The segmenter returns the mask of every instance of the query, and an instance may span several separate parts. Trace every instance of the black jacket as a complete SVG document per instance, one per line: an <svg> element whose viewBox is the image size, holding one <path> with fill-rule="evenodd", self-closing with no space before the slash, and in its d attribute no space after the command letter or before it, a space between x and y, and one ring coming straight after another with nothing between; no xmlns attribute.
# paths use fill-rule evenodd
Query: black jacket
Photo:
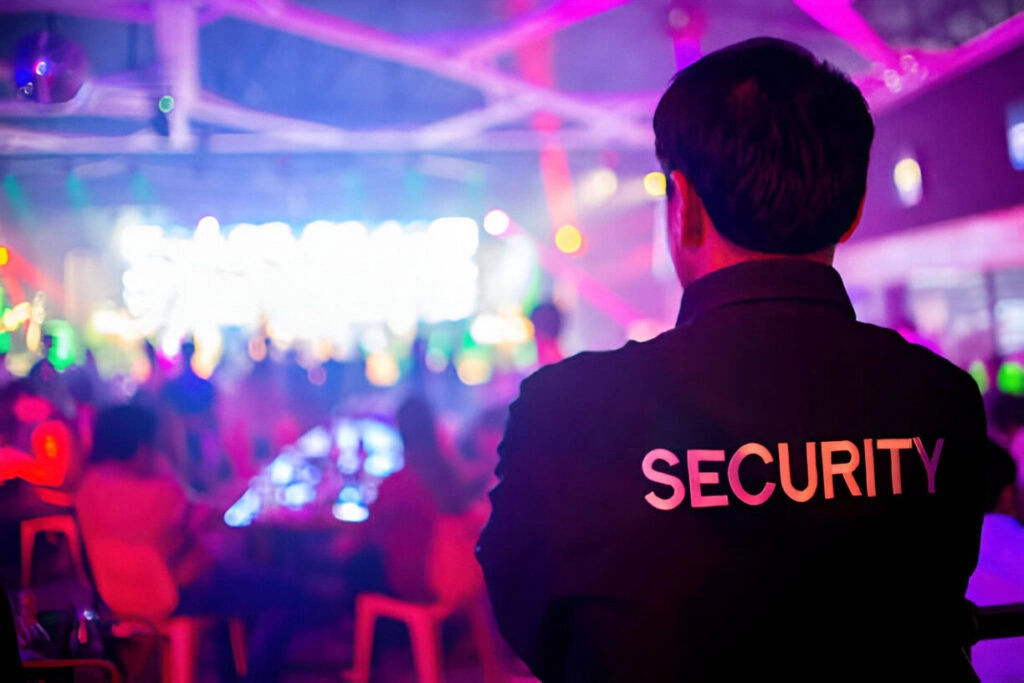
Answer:
<svg viewBox="0 0 1024 683"><path fill-rule="evenodd" d="M870 680L969 680L972 675L961 653L963 598L979 546L985 418L978 389L967 373L887 329L859 323L836 270L797 258L746 263L710 274L687 288L676 328L650 341L603 353L585 353L543 369L523 383L500 448L499 484L491 495L494 511L477 549L501 631L516 652L543 681Z"/></svg>

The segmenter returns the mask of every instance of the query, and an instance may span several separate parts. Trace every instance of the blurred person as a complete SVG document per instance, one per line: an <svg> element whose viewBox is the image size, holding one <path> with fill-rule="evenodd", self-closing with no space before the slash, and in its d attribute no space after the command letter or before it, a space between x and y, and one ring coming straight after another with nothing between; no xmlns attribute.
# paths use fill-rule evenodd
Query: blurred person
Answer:
<svg viewBox="0 0 1024 683"><path fill-rule="evenodd" d="M27 376L32 392L36 395L44 398L51 403L56 410L66 417L74 417L74 403L67 389L66 382L63 376L55 367L49 358L55 342L53 335L44 333L41 340L40 357L33 366Z"/></svg>
<svg viewBox="0 0 1024 683"><path fill-rule="evenodd" d="M564 357L560 345L560 339L563 323L563 315L560 309L552 302L543 302L534 309L530 316L530 320L534 327L534 333L538 356L538 365L544 366L560 362Z"/></svg>
<svg viewBox="0 0 1024 683"><path fill-rule="evenodd" d="M142 347L149 369L148 376L138 387L133 400L137 402L143 400L153 405L158 401L162 393L164 385L167 380L166 373L155 348L151 342L144 340Z"/></svg>
<svg viewBox="0 0 1024 683"><path fill-rule="evenodd" d="M179 418L182 435L178 438L183 441L185 461L179 464L187 474L189 484L198 489L207 490L215 486L222 477L223 460L221 456L215 409L217 396L216 389L211 381L198 375L192 365L196 350L193 342L187 341L181 345L181 365L179 374L164 383L160 393L161 401Z"/></svg>
<svg viewBox="0 0 1024 683"><path fill-rule="evenodd" d="M96 422L93 454L77 495L76 510L86 549L97 576L103 573L104 565L121 567L132 560L114 549L129 547L156 551L176 583L179 597L173 615L205 615L249 617L253 621L249 636L249 679L256 681L273 681L279 673L295 618L301 613L305 598L298 584L260 567L222 561L200 540L199 533L214 527L220 516L216 510L193 500L164 457L156 449L157 417L150 409L136 405L121 405L103 409ZM118 585L118 594L140 594L127 600L145 605L151 585ZM232 666L229 652L221 652L220 667L222 676L229 676ZM157 620L167 615L155 614L150 617Z"/></svg>
<svg viewBox="0 0 1024 683"><path fill-rule="evenodd" d="M490 481L492 466L478 465L453 443L439 423L432 405L422 395L414 394L403 402L398 411L398 425L404 445L405 466L382 482L377 500L373 505L369 520L362 529L364 536L353 544L364 543L379 549L389 592L396 597L410 602L434 602L440 598L438 575L442 573L434 564L434 558L443 557L449 564L453 580L467 572L480 573L472 556L475 539L487 516L486 490ZM443 525L445 530L457 528L474 529L470 534L439 532ZM444 549L437 546L439 539L445 542ZM462 440L467 444L473 440L467 436ZM460 524L449 524L456 519Z"/></svg>
<svg viewBox="0 0 1024 683"><path fill-rule="evenodd" d="M862 95L847 77L793 43L762 37L709 54L676 75L653 116L657 154L667 178L667 221L672 261L685 290L676 327L655 339L603 353L585 353L541 370L523 383L502 442L492 516L477 548L499 625L515 651L542 681L869 680L975 680L963 649L970 623L965 591L977 559L981 527L985 417L977 386L967 373L889 330L859 323L839 274L831 267L835 246L851 236L861 216L874 125Z"/></svg>
<svg viewBox="0 0 1024 683"><path fill-rule="evenodd" d="M7 351L2 351L0 354L0 390L15 379L15 374L11 373L7 365Z"/></svg>
<svg viewBox="0 0 1024 683"><path fill-rule="evenodd" d="M986 487L984 501L986 514L983 522L978 566L970 580L967 597L980 607L1024 602L1024 529L1016 517L1018 493L1016 486L1017 466L1007 451L990 441L984 455ZM1010 683L1024 680L1024 637L982 641L971 649L972 664L983 683Z"/></svg>
<svg viewBox="0 0 1024 683"><path fill-rule="evenodd" d="M239 383L232 398L224 408L225 445L237 475L247 479L253 476L287 445L296 441L301 435L298 421L294 416L283 390L277 366L268 353L264 358L253 363L251 370Z"/></svg>

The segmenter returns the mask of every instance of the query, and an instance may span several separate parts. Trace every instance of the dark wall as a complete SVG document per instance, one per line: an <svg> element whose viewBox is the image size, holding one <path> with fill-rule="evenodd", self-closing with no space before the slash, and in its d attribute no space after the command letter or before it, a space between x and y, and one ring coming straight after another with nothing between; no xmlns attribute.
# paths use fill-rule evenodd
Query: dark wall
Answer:
<svg viewBox="0 0 1024 683"><path fill-rule="evenodd" d="M876 117L876 135L868 181L868 197L858 238L875 236L1024 203L1024 172L1013 169L1007 150L1007 110L1010 103L1024 103L1024 45L996 59L944 82L898 106L883 112ZM924 198L915 207L902 207L892 177L893 167L908 151L917 158L922 168Z"/></svg>

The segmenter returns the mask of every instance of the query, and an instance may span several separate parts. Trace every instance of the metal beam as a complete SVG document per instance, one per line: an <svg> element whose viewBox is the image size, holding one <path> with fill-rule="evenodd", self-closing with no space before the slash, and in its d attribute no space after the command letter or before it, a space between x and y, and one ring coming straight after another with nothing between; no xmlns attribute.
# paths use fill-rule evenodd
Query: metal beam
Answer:
<svg viewBox="0 0 1024 683"><path fill-rule="evenodd" d="M624 4L628 4L631 0L564 0L550 7L534 11L517 18L504 28L475 41L458 53L460 59L473 62L485 61L520 47L529 42L548 37L570 26Z"/></svg>
<svg viewBox="0 0 1024 683"><path fill-rule="evenodd" d="M197 10L194 3L188 0L156 0L153 4L155 44L162 80L167 92L174 97L173 116L168 117L170 143L175 147L185 149L194 145L189 122L200 92L198 32L199 28Z"/></svg>
<svg viewBox="0 0 1024 683"><path fill-rule="evenodd" d="M567 130L542 134L532 131L486 131L469 138L445 141L424 140L416 130L338 131L331 135L315 134L308 131L281 131L213 134L204 140L203 151L215 154L240 154L311 152L382 152L446 151L450 152L527 151L542 149L554 143L571 150L615 149L624 150L649 150L649 146L618 140L609 141L601 133L588 130ZM148 130L117 137L91 135L57 134L0 125L0 155L14 156L27 155L133 155L192 154L195 149L172 146L168 138Z"/></svg>
<svg viewBox="0 0 1024 683"><path fill-rule="evenodd" d="M3 0L0 4L0 13L53 12L73 16L137 23L147 23L152 21L153 15L148 2L125 2L121 0Z"/></svg>
<svg viewBox="0 0 1024 683"><path fill-rule="evenodd" d="M82 116L103 117L103 118L144 120L152 117L155 105L152 94L139 89L118 86L99 81L85 83L71 101L55 104L43 104L26 100L0 100L0 117L25 118L56 118Z"/></svg>
<svg viewBox="0 0 1024 683"><path fill-rule="evenodd" d="M546 88L536 86L491 67L472 63L398 38L387 32L339 17L288 3L269 9L244 0L216 0L215 6L229 15L270 28L287 31L314 41L400 63L432 72L454 81L478 88L490 97L501 99L513 96L534 98L538 109L548 110L563 117L605 129L610 137L634 144L651 144L653 137L648 127L630 118Z"/></svg>
<svg viewBox="0 0 1024 683"><path fill-rule="evenodd" d="M875 31L867 21L853 8L851 0L793 0L794 4L829 31L847 43L856 51L870 61L889 69L899 69L899 53L891 48Z"/></svg>

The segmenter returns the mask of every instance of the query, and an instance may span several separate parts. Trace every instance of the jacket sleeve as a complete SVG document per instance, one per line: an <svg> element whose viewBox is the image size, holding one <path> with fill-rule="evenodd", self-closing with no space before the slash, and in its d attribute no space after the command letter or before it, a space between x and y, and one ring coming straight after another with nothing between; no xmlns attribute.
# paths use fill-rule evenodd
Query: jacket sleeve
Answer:
<svg viewBox="0 0 1024 683"><path fill-rule="evenodd" d="M558 449L555 445L558 409L554 409L555 397L542 389L536 374L523 383L519 399L512 404L504 437L499 449L500 460L496 473L500 481L490 495L493 512L476 549L500 631L517 655L543 680L557 680L563 667L564 653L569 643L564 614L559 613L557 587L558 581L556 493L560 485Z"/></svg>

